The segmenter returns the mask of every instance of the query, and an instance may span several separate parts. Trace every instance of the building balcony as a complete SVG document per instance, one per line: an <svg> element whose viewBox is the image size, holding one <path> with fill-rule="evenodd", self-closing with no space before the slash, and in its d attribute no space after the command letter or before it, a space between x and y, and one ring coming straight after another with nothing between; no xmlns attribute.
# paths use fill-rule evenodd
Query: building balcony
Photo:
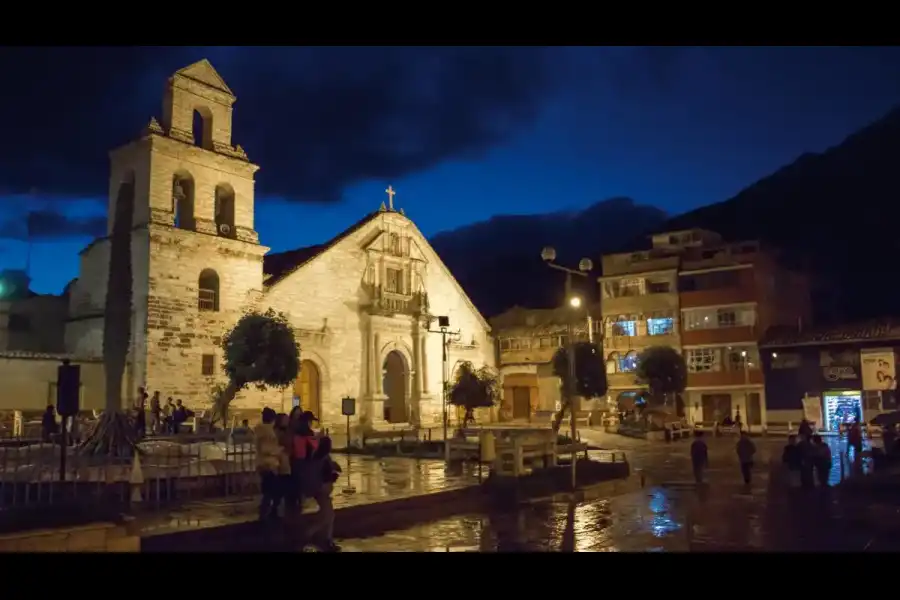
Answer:
<svg viewBox="0 0 900 600"><path fill-rule="evenodd" d="M656 271L662 271L679 268L679 256L658 257L660 258L635 259L632 254L620 254L618 255L607 255L602 258L602 269L604 276L610 276L645 273Z"/></svg>
<svg viewBox="0 0 900 600"><path fill-rule="evenodd" d="M729 371L725 371L689 372L687 379L687 388L697 388L701 387L705 388L733 386L740 386L748 384L753 385L763 384L764 378L762 371L758 369L751 368L746 370L741 369Z"/></svg>
<svg viewBox="0 0 900 600"><path fill-rule="evenodd" d="M500 350L500 361L501 365L508 364L532 364L547 363L551 361L555 353L559 349L556 347L545 347L541 348L522 349L512 350Z"/></svg>
<svg viewBox="0 0 900 600"><path fill-rule="evenodd" d="M737 326L739 327L708 328L687 330L681 331L681 342L683 346L699 346L723 344L739 344L756 343L758 338L758 332L756 327L752 326Z"/></svg>
<svg viewBox="0 0 900 600"><path fill-rule="evenodd" d="M674 332L666 335L620 336L607 336L603 341L603 346L605 354L615 351L618 352L626 352L632 350L639 350L651 346L668 346L678 348L682 343L679 336Z"/></svg>
<svg viewBox="0 0 900 600"><path fill-rule="evenodd" d="M612 389L635 389L640 387L637 382L635 373L616 373L608 374L607 377L608 387Z"/></svg>
<svg viewBox="0 0 900 600"><path fill-rule="evenodd" d="M615 298L604 298L601 303L601 308L603 316L632 315L643 315L661 312L673 312L679 309L679 295L675 293L659 293L636 296L626 296Z"/></svg>
<svg viewBox="0 0 900 600"><path fill-rule="evenodd" d="M684 292L680 293L680 308L683 309L710 306L714 306L745 303L753 302L757 301L755 290L749 286L736 287L719 289Z"/></svg>
<svg viewBox="0 0 900 600"><path fill-rule="evenodd" d="M382 286L366 285L367 291L372 299L369 307L370 311L376 314L400 314L415 315L427 312L429 307L428 297L425 292L407 294L390 292Z"/></svg>

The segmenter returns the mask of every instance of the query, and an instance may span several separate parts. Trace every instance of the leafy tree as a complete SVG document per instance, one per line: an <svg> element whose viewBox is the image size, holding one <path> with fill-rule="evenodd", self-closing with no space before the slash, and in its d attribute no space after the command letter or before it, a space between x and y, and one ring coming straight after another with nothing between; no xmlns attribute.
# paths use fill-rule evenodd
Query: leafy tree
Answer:
<svg viewBox="0 0 900 600"><path fill-rule="evenodd" d="M251 312L241 317L232 330L223 337L224 363L223 368L229 379L227 386L214 391L212 423L220 421L227 426L228 410L237 393L251 384L264 391L267 387L283 388L291 385L298 376L300 365L300 351L292 328L284 314L268 309L265 313Z"/></svg>
<svg viewBox="0 0 900 600"><path fill-rule="evenodd" d="M674 402L669 401L684 391L687 381L687 369L684 357L673 348L668 346L653 346L647 348L639 355L636 370L636 376L639 383L648 387L651 402L657 406L674 406Z"/></svg>
<svg viewBox="0 0 900 600"><path fill-rule="evenodd" d="M454 381L450 385L448 402L452 405L464 408L465 414L461 428L463 429L474 420L474 409L493 406L499 396L500 386L498 375L494 370L486 366L475 369L471 362L464 362L459 365Z"/></svg>
<svg viewBox="0 0 900 600"><path fill-rule="evenodd" d="M137 433L131 418L122 411L122 386L131 339L131 321L133 288L132 271L131 233L134 210L135 184L133 178L121 184L114 208L114 218L110 241L110 255L105 303L103 339L103 354L105 377L105 409L98 422L81 447L82 452L120 456L127 456L136 449Z"/></svg>
<svg viewBox="0 0 900 600"><path fill-rule="evenodd" d="M552 425L554 431L558 432L566 413L570 409L575 396L581 396L587 398L601 397L607 393L608 386L605 366L600 348L595 344L588 342L576 342L573 349L575 361L575 375L574 388L569 389L569 360L567 348L560 348L553 357L553 373L561 379L562 398L561 407L554 417Z"/></svg>

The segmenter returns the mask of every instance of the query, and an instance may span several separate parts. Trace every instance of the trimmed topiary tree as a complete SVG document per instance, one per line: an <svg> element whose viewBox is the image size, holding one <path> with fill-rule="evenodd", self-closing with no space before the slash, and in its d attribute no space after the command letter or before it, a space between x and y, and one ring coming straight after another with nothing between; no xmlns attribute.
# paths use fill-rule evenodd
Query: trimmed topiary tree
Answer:
<svg viewBox="0 0 900 600"><path fill-rule="evenodd" d="M269 387L284 388L292 384L298 376L300 367L300 350L295 338L293 329L284 314L268 309L265 313L251 312L241 317L232 330L223 337L224 363L223 368L228 377L228 383L214 391L211 425L220 421L226 427L230 405L238 392L252 384L263 391Z"/></svg>
<svg viewBox="0 0 900 600"><path fill-rule="evenodd" d="M673 348L668 346L654 346L646 348L639 356L636 371L637 381L648 388L651 407L663 407L675 409L675 396L682 393L685 389L687 381L687 369L684 357Z"/></svg>
<svg viewBox="0 0 900 600"><path fill-rule="evenodd" d="M569 381L569 362L567 348L560 348L553 356L553 373L561 379L562 400L560 409L553 418L552 425L554 432L558 432L567 411L571 410L571 405L575 396L581 396L587 398L599 397L606 394L608 387L606 370L600 348L595 344L586 341L574 343L575 370L575 380L573 389L566 389Z"/></svg>
<svg viewBox="0 0 900 600"><path fill-rule="evenodd" d="M460 429L465 429L469 423L474 420L474 410L478 408L493 407L500 393L500 386L498 374L492 369L486 366L476 369L471 362L464 362L459 365L455 379L450 385L448 402L452 405L464 408L465 414Z"/></svg>

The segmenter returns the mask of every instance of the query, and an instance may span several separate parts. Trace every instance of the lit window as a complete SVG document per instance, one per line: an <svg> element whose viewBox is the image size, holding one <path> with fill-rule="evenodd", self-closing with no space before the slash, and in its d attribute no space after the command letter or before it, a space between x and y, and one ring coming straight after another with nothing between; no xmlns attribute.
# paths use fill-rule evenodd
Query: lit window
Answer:
<svg viewBox="0 0 900 600"><path fill-rule="evenodd" d="M714 348L696 348L687 350L686 362L689 372L699 372L718 371L720 366L719 363L719 352Z"/></svg>
<svg viewBox="0 0 900 600"><path fill-rule="evenodd" d="M637 353L634 351L630 351L624 356L620 358L619 363L619 368L621 372L631 372L635 371L637 367L638 357Z"/></svg>
<svg viewBox="0 0 900 600"><path fill-rule="evenodd" d="M673 318L649 318L647 322L648 335L654 336L655 335L667 335L673 333L674 323Z"/></svg>
<svg viewBox="0 0 900 600"><path fill-rule="evenodd" d="M622 321L617 321L613 323L612 330L614 336L625 336L632 337L637 335L637 321Z"/></svg>

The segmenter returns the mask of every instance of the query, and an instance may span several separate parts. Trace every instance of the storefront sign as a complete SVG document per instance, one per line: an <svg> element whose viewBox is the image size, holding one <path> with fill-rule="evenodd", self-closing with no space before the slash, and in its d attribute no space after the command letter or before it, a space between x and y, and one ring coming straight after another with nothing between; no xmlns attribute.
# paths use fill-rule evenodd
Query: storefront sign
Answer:
<svg viewBox="0 0 900 600"><path fill-rule="evenodd" d="M854 380L858 378L856 371L852 366L828 366L823 368L823 376L827 381L834 382L842 380Z"/></svg>
<svg viewBox="0 0 900 600"><path fill-rule="evenodd" d="M896 390L896 372L894 350L889 349L882 349L862 350L861 357L863 388L867 390Z"/></svg>
<svg viewBox="0 0 900 600"><path fill-rule="evenodd" d="M822 414L822 402L820 397L805 396L802 400L804 418L811 423L821 426L823 421Z"/></svg>

